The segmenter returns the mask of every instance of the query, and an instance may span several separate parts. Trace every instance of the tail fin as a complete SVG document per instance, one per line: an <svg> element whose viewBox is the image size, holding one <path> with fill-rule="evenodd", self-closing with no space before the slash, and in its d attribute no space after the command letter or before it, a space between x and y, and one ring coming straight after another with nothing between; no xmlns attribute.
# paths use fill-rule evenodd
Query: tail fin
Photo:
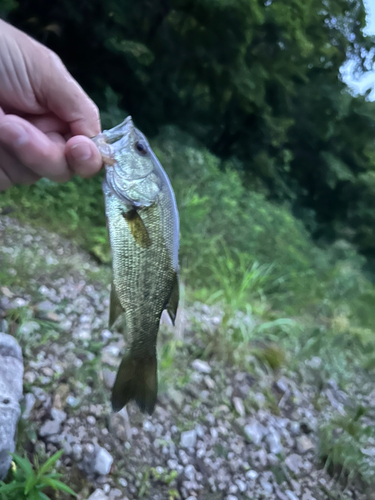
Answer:
<svg viewBox="0 0 375 500"><path fill-rule="evenodd" d="M157 364L156 353L152 356L141 358L135 358L131 352L124 356L120 365L112 392L111 404L114 411L120 411L130 400L134 400L142 412L152 414L156 403L157 395Z"/></svg>

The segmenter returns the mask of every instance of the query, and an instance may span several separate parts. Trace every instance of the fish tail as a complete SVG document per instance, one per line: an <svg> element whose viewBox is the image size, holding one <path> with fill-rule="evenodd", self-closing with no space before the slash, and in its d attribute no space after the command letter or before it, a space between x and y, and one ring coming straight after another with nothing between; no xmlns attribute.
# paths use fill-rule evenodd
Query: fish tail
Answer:
<svg viewBox="0 0 375 500"><path fill-rule="evenodd" d="M120 365L112 392L111 404L114 411L120 411L129 401L134 400L143 413L152 414L156 403L157 395L157 366L156 349L153 355L140 358L133 355L132 352L124 356Z"/></svg>

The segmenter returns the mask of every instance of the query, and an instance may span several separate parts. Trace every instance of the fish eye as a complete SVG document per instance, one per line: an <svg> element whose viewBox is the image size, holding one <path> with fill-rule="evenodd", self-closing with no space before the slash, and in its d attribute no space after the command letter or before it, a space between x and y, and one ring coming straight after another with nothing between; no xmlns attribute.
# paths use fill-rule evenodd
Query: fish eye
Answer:
<svg viewBox="0 0 375 500"><path fill-rule="evenodd" d="M148 152L148 150L146 144L142 141L139 141L135 142L134 146L137 152L141 155L145 156Z"/></svg>

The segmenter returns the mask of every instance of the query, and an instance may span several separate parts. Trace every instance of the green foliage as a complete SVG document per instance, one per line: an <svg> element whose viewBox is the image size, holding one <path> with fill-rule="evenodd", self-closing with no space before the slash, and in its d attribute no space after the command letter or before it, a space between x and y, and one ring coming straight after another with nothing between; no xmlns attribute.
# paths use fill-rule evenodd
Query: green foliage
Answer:
<svg viewBox="0 0 375 500"><path fill-rule="evenodd" d="M71 489L71 488L59 480L61 474L52 472L56 463L63 454L63 450L60 450L48 459L43 465L39 466L37 462L35 464L35 470L30 462L27 458L23 458L16 454L12 454L14 465L12 468L12 480L8 483L0 482L0 498L3 500L49 500L49 497L42 491L51 488L54 490L63 492L75 497L77 496Z"/></svg>
<svg viewBox="0 0 375 500"><path fill-rule="evenodd" d="M33 186L23 186L15 187L3 194L0 198L0 207L10 207L15 210L18 218L25 221L30 221L48 226L50 230L56 231L65 236L71 237L88 249L103 262L109 262L109 249L107 245L107 234L105 218L103 197L101 189L101 175L92 179L84 180L77 177L73 181L63 184L59 184L43 179Z"/></svg>
<svg viewBox="0 0 375 500"><path fill-rule="evenodd" d="M217 300L221 296L227 303L237 301L237 308L242 308L258 294L258 298L266 291L270 295L283 287L284 293L297 298L302 290L306 292L305 280L310 280L310 290L315 293L314 288L319 288L321 283L317 279L317 269L324 272L328 265L323 255L312 243L305 228L292 215L288 206L279 207L267 201L264 196L245 188L240 176L229 162L222 165L219 159L203 148L190 137L173 128L167 128L152 144L156 153L170 176L177 197L181 222L181 267L188 284L200 290L201 298L208 299L213 291ZM225 167L225 176L220 167Z"/></svg>
<svg viewBox="0 0 375 500"><path fill-rule="evenodd" d="M368 485L373 485L373 478L375 471L375 461L368 444L373 442L375 435L373 428L365 422L366 409L360 406L353 409L345 416L335 415L324 425L319 429L320 437L320 447L319 451L321 459L325 462L326 469L336 476L346 482L362 480Z"/></svg>
<svg viewBox="0 0 375 500"><path fill-rule="evenodd" d="M290 0L286 2L265 2L258 0L97 0L90 2L59 0L52 2L19 1L17 7L9 0L2 0L1 5L11 21L54 49L62 58L74 75L103 110L103 127L118 122L123 110L129 112L147 135L155 135L161 125L174 124L198 138L221 159L236 158L235 166L243 172L248 191L260 190L280 202L287 200L315 237L347 237L369 255L375 256L374 186L375 158L373 140L375 129L375 105L364 98L350 95L340 77L341 66L349 57L359 71L371 69L374 58L374 38L364 36L365 14L363 0ZM102 258L102 233L91 236L98 244L97 250ZM198 198L189 201L203 211L206 200Z"/></svg>

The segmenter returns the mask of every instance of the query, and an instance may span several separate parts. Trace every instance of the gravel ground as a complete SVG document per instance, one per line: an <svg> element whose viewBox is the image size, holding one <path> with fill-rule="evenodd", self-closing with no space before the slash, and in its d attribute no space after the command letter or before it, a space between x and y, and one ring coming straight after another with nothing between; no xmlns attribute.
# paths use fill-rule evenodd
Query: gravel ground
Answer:
<svg viewBox="0 0 375 500"><path fill-rule="evenodd" d="M318 428L335 413L345 416L354 399L375 412L375 393L367 382L360 381L347 392L340 391L334 379L320 387L314 382L322 360L316 357L304 362L296 373L282 370L276 375L265 370L256 374L239 371L212 358L207 361L195 357L200 342L195 330L197 323L214 329L219 321L217 311L202 304L194 304L184 308L176 334L168 324L162 325L159 353L161 373L158 405L152 417L144 416L132 405L118 414L112 414L109 403L110 389L125 344L122 333L107 330L110 273L72 243L44 230L22 225L5 215L0 220L0 329L17 337L24 352L24 406L19 444L31 455L36 453L43 459L63 447L65 451L59 466L67 483L78 493L81 500L181 499L234 500L247 499L308 500L332 498L372 499L372 492L349 481L345 488L342 481L332 479L318 458ZM364 443L369 461L375 461L375 442Z"/></svg>

